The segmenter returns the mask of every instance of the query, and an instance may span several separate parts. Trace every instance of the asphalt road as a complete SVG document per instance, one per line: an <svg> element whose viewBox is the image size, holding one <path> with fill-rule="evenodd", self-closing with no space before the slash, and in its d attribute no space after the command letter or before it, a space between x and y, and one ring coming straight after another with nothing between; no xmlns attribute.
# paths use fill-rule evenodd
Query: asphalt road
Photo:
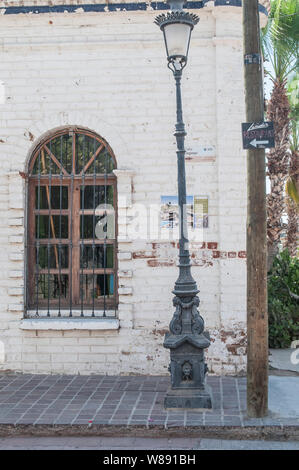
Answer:
<svg viewBox="0 0 299 470"><path fill-rule="evenodd" d="M299 442L291 441L280 441L226 440L190 438L160 438L108 437L23 437L12 437L0 438L0 450L102 450L169 450L299 450Z"/></svg>

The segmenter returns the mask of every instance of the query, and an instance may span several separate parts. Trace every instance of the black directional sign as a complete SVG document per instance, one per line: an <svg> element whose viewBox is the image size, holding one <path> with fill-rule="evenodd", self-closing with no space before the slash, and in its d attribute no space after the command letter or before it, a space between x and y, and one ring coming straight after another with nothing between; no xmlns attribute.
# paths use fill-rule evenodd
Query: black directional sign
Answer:
<svg viewBox="0 0 299 470"><path fill-rule="evenodd" d="M274 126L273 122L256 122L252 123L242 123L242 129L243 147L244 149L265 148L270 148L275 147L275 143L274 136L275 138L274 130Z"/></svg>

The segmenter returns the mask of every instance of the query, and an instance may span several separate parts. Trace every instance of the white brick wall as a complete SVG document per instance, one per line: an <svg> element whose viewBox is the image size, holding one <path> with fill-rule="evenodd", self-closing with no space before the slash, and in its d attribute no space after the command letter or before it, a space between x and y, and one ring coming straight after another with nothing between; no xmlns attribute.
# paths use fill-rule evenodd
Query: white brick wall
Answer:
<svg viewBox="0 0 299 470"><path fill-rule="evenodd" d="M162 35L153 22L156 13L150 10L143 12L25 14L1 16L0 41L0 77L5 87L5 101L0 104L0 150L0 260L0 338L5 348L5 359L0 368L36 373L125 374L131 373L154 374L167 373L169 354L161 345L173 311L171 290L178 275L173 261L159 265L159 259L174 260L178 251L167 243L156 248L150 240L125 240L127 218L136 215L136 204L159 204L161 194L176 194L176 158L173 132L175 120L175 91L173 78L166 65ZM20 329L24 302L24 223L26 219L25 182L18 172L25 172L33 148L45 133L64 125L79 125L93 130L105 138L112 147L117 159L119 222L119 310L120 329L116 331L31 331ZM244 114L241 27L241 8L211 7L196 11L201 19L193 34L189 62L183 77L184 116L188 133L186 145L213 145L217 148L216 162L187 162L188 194L209 194L210 219L209 228L204 231L205 248L195 253L201 261L193 269L193 275L200 287L201 312L214 339L207 354L211 371L217 373L232 373L245 368L244 334L246 327L245 302L245 225L246 207L245 156L241 148L240 124ZM23 2L0 2L0 8L13 4L33 4ZM38 1L40 5L48 5L47 1Z"/></svg>

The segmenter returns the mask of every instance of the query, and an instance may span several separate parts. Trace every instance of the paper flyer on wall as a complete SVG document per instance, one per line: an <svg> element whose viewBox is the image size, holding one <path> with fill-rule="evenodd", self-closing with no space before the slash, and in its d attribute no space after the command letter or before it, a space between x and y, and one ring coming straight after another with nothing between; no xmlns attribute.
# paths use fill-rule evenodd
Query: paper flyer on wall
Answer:
<svg viewBox="0 0 299 470"><path fill-rule="evenodd" d="M195 196L187 196L186 214L187 218L188 229L196 230L197 229L208 228L209 221L208 217L208 196ZM161 212L160 225L162 233L171 230L175 232L178 230L179 222L179 215L178 196L171 196L161 195Z"/></svg>

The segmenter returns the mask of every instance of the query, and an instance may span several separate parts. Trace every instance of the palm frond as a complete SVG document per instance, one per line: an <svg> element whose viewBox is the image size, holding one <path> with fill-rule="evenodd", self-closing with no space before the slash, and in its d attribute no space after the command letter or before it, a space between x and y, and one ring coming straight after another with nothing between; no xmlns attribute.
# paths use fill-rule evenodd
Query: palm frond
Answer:
<svg viewBox="0 0 299 470"><path fill-rule="evenodd" d="M287 180L285 188L286 192L288 196L293 202L296 206L298 210L299 208L299 195L298 190L296 184L295 178L293 177L289 177Z"/></svg>
<svg viewBox="0 0 299 470"><path fill-rule="evenodd" d="M291 132L290 139L291 151L298 152L299 148L299 71L288 81L288 97L290 105Z"/></svg>
<svg viewBox="0 0 299 470"><path fill-rule="evenodd" d="M292 72L297 69L299 61L298 57L299 49L299 4L298 0L272 0L271 5L271 11L268 23L262 32L262 47L265 59L271 62L274 74L269 73L272 79L277 79L282 82Z"/></svg>

